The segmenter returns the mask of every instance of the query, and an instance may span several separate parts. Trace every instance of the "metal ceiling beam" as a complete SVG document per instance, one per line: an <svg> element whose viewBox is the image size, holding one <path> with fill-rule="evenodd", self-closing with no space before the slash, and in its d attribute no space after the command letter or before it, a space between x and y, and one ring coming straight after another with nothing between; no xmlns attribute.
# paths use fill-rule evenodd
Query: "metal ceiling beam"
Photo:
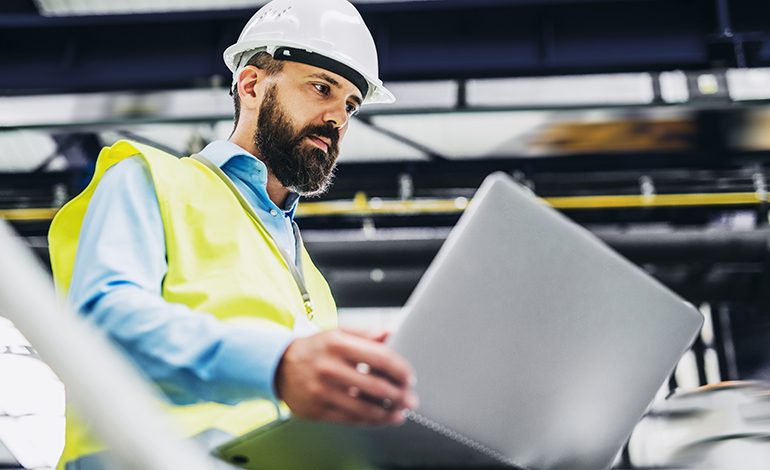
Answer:
<svg viewBox="0 0 770 470"><path fill-rule="evenodd" d="M770 232L766 230L735 232L699 230L681 230L664 233L637 233L614 230L603 230L594 234L611 247L638 264L643 264L653 275L692 302L735 301L750 303L759 301L763 294L762 281L770 254L768 239ZM384 235L365 236L360 231L340 232L336 238L325 235L315 239L313 231L305 231L308 250L327 277L339 304L347 307L379 305L384 306L402 305L443 243L446 233L436 232L432 235L419 232L413 238L393 236L398 231L383 231Z"/></svg>
<svg viewBox="0 0 770 470"><path fill-rule="evenodd" d="M713 0L672 1L668 0L584 1L457 1L453 0L359 4L379 46L382 76L389 81L662 70L674 68L704 69L736 63L735 53L725 49ZM222 10L206 12L47 18L18 7L5 10L0 2L0 93L9 94L160 89L194 87L227 82L228 72L221 59L223 47L234 40L253 10ZM750 66L770 65L770 4L743 0L734 0L730 3L732 34L747 38L743 48L745 63Z"/></svg>
<svg viewBox="0 0 770 470"><path fill-rule="evenodd" d="M427 155L431 161L448 161L449 159L445 156L427 146L398 133L376 125L369 116L360 116L358 120L374 131L391 138L397 141L421 152Z"/></svg>
<svg viewBox="0 0 770 470"><path fill-rule="evenodd" d="M597 237L624 256L639 264L656 263L663 265L687 265L691 263L764 263L770 260L770 229L739 231L683 229L664 231L634 231L600 228L591 230ZM407 267L427 267L446 239L449 230L390 229L366 235L361 231L344 231L334 232L335 238L326 233L309 231L305 236L305 241L316 262L328 268Z"/></svg>

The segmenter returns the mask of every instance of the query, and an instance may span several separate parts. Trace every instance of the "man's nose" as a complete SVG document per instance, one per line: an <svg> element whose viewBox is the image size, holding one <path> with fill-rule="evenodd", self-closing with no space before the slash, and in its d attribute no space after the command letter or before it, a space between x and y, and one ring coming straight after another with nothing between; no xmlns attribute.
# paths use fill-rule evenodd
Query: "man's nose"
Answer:
<svg viewBox="0 0 770 470"><path fill-rule="evenodd" d="M333 125L338 131L343 128L348 124L349 118L347 111L347 104L343 102L342 104L335 103L329 106L326 110L323 118L325 123Z"/></svg>

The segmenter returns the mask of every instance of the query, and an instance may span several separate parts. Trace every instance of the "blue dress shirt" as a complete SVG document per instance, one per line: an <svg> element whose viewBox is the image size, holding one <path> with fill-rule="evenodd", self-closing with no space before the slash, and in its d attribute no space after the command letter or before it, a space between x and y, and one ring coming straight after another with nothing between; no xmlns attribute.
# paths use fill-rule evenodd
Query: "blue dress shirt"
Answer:
<svg viewBox="0 0 770 470"><path fill-rule="evenodd" d="M173 402L181 404L209 401L233 404L245 399L262 398L275 400L274 379L275 370L286 348L293 338L292 331L277 328L268 330L230 325L205 312L195 311L184 305L166 302L161 296L162 283L167 270L164 232L158 202L148 169L140 157L131 157L108 169L94 193L83 222L69 296L72 305L122 347L146 375L157 383ZM263 163L240 147L228 141L214 141L200 153L220 167L244 195L278 245L296 261L296 242L292 227L298 196L291 193L284 208L277 207L269 198L266 190L267 170Z"/></svg>

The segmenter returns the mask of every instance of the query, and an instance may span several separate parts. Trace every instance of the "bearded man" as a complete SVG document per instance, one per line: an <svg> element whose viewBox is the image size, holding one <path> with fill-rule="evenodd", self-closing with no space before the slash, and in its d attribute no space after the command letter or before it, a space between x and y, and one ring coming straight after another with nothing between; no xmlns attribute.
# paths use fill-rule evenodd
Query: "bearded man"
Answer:
<svg viewBox="0 0 770 470"><path fill-rule="evenodd" d="M214 141L193 157L178 159L155 148L123 140L100 152L92 183L57 214L49 234L52 265L57 285L79 312L106 333L169 398L169 407L189 436L216 431L236 436L277 417L278 402L284 402L295 416L352 424L375 425L402 423L404 411L417 406L412 370L405 360L382 343L387 333L337 329L335 304L325 281L305 250L294 217L299 197L322 194L330 185L341 144L351 118L363 104L394 101L377 76L377 57L372 37L355 8L345 0L275 0L258 11L244 29L237 43L225 50L225 60L232 71L236 126L228 141ZM59 469L99 468L101 444L89 436L87 424L68 411L66 445Z"/></svg>

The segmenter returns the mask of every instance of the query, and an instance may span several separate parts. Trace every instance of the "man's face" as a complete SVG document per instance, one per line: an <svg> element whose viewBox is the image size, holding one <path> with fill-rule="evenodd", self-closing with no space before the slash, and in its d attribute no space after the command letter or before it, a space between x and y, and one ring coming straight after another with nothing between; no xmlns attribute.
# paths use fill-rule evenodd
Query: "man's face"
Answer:
<svg viewBox="0 0 770 470"><path fill-rule="evenodd" d="M339 152L339 145L345 133L349 119L360 106L360 92L348 81L337 75L319 68L286 61L284 68L275 81L268 84L260 107L254 141L261 157L274 176L283 186L304 196L320 195L330 187Z"/></svg>

